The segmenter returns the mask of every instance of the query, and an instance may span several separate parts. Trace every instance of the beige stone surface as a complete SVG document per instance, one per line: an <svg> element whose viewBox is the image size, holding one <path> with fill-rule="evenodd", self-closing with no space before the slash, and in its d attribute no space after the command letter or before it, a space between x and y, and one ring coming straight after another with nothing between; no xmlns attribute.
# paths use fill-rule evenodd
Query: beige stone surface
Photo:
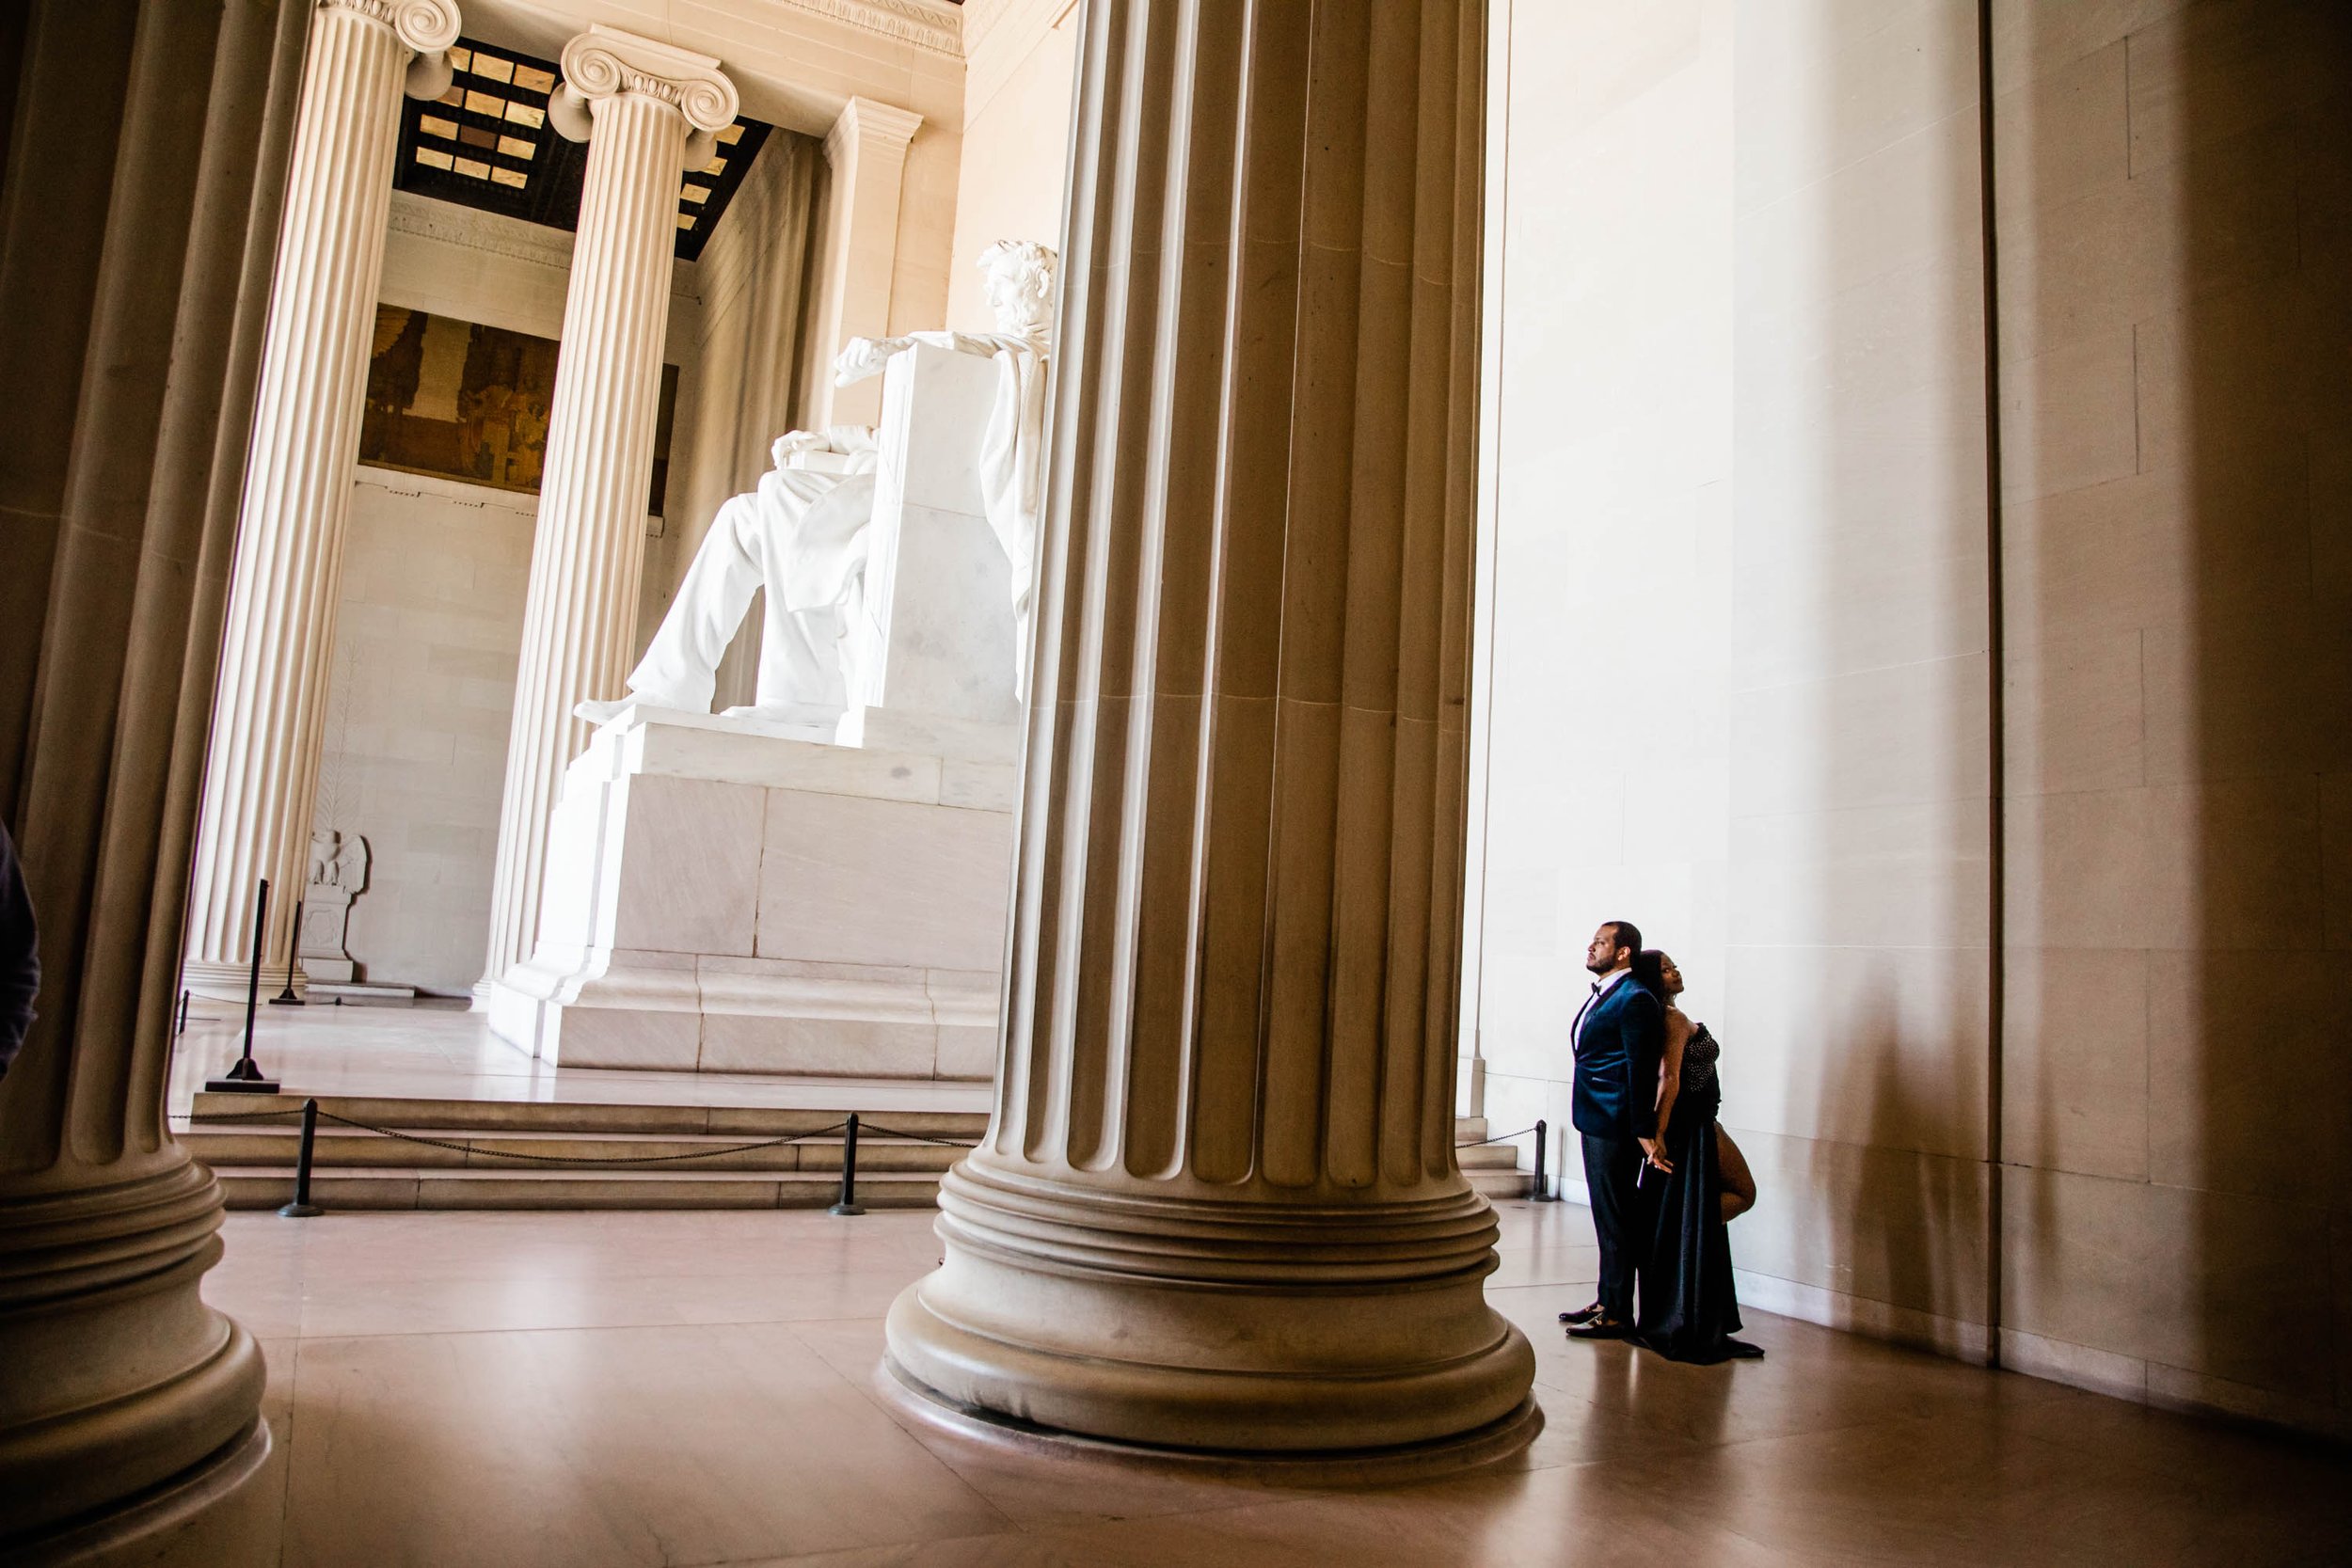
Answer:
<svg viewBox="0 0 2352 1568"><path fill-rule="evenodd" d="M1000 936L1009 883L1006 815L787 790L770 790L759 866L763 917L756 945L759 957L846 963L888 963L993 971L1001 960Z"/></svg>
<svg viewBox="0 0 2352 1568"><path fill-rule="evenodd" d="M363 467L356 475L336 618L337 652L326 702L316 818L320 826L366 836L372 850L368 887L353 907L347 946L371 979L458 995L479 977L481 940L490 909L490 871L535 505L534 498Z"/></svg>
<svg viewBox="0 0 2352 1568"><path fill-rule="evenodd" d="M2106 1560L2289 1560L2344 1555L2340 1460L2328 1451L1751 1312L1747 1331L1769 1354L1735 1368L1677 1367L1621 1346L1567 1342L1551 1315L1588 1291L1595 1265L1581 1207L1507 1204L1491 1302L1532 1336L1548 1429L1519 1462L1480 1475L1304 1492L1253 1478L1040 1460L898 1425L872 1391L887 1301L938 1255L927 1215L873 1214L850 1223L818 1214L364 1215L291 1225L268 1214L230 1217L228 1260L208 1286L217 1304L269 1328L270 1405L285 1441L275 1463L289 1565L425 1558L447 1568L698 1560L872 1564L1415 1564L1695 1560L1763 1567L1830 1560L2065 1563ZM808 1484L776 1485L774 1465L788 1461Z"/></svg>
<svg viewBox="0 0 2352 1568"><path fill-rule="evenodd" d="M768 792L749 784L671 776L640 776L629 781L621 809L629 815L628 858L622 869L612 942L619 946L750 958L754 950L759 887L759 842Z"/></svg>
<svg viewBox="0 0 2352 1568"><path fill-rule="evenodd" d="M2107 1349L2147 1362L2304 1399L2307 1420L2331 1404L2333 1283L2309 1261L2328 1244L2329 1220L2324 1209L2276 1196L2244 1197L2181 1187L2052 1172L2029 1172L2014 1178L2005 1209L2007 1319L2026 1333Z"/></svg>
<svg viewBox="0 0 2352 1568"><path fill-rule="evenodd" d="M2152 991L2169 967L2161 958L2139 948L2088 949L2053 946L2012 947L2006 956L2007 1006L2004 1029L2003 1156L2010 1164L2050 1170L2139 1180L2151 1174L2152 1031L2179 1031L2186 1020L2164 1013Z"/></svg>
<svg viewBox="0 0 2352 1568"><path fill-rule="evenodd" d="M952 256L973 258L1002 238L1033 238L1051 245L1058 237L1066 188L1080 7L1070 0L996 0L972 7L964 19L967 66L961 159L956 173ZM978 329L992 315L977 272L961 265L950 273L946 321L951 325Z"/></svg>
<svg viewBox="0 0 2352 1568"><path fill-rule="evenodd" d="M2005 600L2019 642L2009 658L2007 1157L2005 1317L2029 1367L2142 1397L2325 1428L2342 1418L2341 1289L2316 1264L2333 1243L2352 1100L2334 1049L2352 1001L2352 971L2331 948L2330 784L2352 740L2352 663L2330 576L2351 520L2324 481L2344 408L2346 252L2314 241L2352 170L2342 83L2352 65L2352 30L2326 7L2241 8L2153 4L2090 8L1995 5L1996 71L2010 73L1994 128L2008 190L1999 212L2004 343L2030 357L2005 371L2004 447L2031 465L2011 468Z"/></svg>

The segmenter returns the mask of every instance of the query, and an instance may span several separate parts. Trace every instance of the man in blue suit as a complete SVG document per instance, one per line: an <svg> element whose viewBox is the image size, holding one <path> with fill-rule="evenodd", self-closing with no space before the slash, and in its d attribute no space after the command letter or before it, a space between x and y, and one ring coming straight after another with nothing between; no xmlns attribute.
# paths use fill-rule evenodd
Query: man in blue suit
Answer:
<svg viewBox="0 0 2352 1568"><path fill-rule="evenodd" d="M1559 1315L1573 1338L1620 1338L1633 1327L1639 1240L1647 1230L1641 1223L1641 1174L1645 1162L1664 1159L1655 1117L1664 1044L1664 1013L1660 1000L1631 978L1631 962L1642 948L1642 932L1629 921L1601 924L1586 952L1587 969L1597 978L1572 1028L1575 1065L1571 1120L1581 1135L1583 1162L1599 1253L1599 1297L1590 1307Z"/></svg>

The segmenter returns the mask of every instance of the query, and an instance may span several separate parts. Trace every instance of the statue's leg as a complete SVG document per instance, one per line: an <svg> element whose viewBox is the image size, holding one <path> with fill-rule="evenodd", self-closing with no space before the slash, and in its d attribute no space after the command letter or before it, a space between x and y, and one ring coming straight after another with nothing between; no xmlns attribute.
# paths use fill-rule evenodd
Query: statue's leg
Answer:
<svg viewBox="0 0 2352 1568"><path fill-rule="evenodd" d="M656 705L707 713L713 698L716 670L762 580L762 564L758 552L761 525L753 498L739 495L722 506L689 567L677 594L628 684L637 699Z"/></svg>
<svg viewBox="0 0 2352 1568"><path fill-rule="evenodd" d="M846 700L837 654L841 624L839 610L829 607L799 611L784 609L780 595L771 594L763 625L756 702L752 707L729 710L730 716L755 717L795 722L828 722L838 718Z"/></svg>

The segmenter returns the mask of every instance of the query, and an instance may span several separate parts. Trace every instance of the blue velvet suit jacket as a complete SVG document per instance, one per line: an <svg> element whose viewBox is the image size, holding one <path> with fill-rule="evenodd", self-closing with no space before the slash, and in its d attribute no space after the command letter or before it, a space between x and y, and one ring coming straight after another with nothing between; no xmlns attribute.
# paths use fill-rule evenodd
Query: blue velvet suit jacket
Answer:
<svg viewBox="0 0 2352 1568"><path fill-rule="evenodd" d="M1655 1136L1656 1104L1664 1037L1663 1009L1656 997L1630 977L1620 980L1590 1006L1575 1042L1576 1055L1572 1105L1572 1122L1581 1132L1610 1138Z"/></svg>

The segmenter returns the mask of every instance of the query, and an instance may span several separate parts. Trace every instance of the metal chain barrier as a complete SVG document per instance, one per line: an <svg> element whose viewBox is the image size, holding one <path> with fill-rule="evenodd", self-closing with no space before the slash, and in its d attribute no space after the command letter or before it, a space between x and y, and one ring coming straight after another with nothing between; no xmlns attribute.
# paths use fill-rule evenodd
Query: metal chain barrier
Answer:
<svg viewBox="0 0 2352 1568"><path fill-rule="evenodd" d="M532 1154L487 1148L377 1126L321 1109L317 1117L380 1136L464 1154L525 1163L572 1166L648 1164L723 1157L773 1148L843 1132L849 1125L847 1119L830 1126L783 1137L726 1147L657 1155L596 1158ZM298 1117L304 1113L297 1109L279 1112L251 1113L227 1117L179 1117L190 1125L238 1126L266 1120ZM869 1125L866 1130L885 1135L966 1148L973 1146L918 1134L898 1133ZM602 1134L583 1133L575 1136L597 1136Z"/></svg>
<svg viewBox="0 0 2352 1568"><path fill-rule="evenodd" d="M1473 1148L1505 1142L1535 1132L1544 1124L1539 1123L1513 1133L1492 1136L1485 1139L1457 1143L1454 1147L1457 1148Z"/></svg>
<svg viewBox="0 0 2352 1568"><path fill-rule="evenodd" d="M473 1157L569 1168L639 1166L730 1157L840 1133L844 1144L840 1199L831 1212L840 1216L864 1213L854 1201L856 1151L861 1119L854 1112L830 1126L778 1137L717 1148L642 1156L581 1157L528 1153L492 1148L379 1126L322 1109L314 1097L298 1109L207 1117L176 1114L171 1119L188 1124L233 1127L300 1117L304 1123L294 1200L279 1212L291 1217L310 1217L323 1212L309 1201L315 1122L322 1119L366 1133ZM1548 1196L1542 1190L1544 1121L1518 1132L1458 1143L1457 1149L1504 1143L1531 1134L1537 1136L1538 1202ZM883 1137L964 1149L977 1147L970 1142L871 1124L866 1130Z"/></svg>

